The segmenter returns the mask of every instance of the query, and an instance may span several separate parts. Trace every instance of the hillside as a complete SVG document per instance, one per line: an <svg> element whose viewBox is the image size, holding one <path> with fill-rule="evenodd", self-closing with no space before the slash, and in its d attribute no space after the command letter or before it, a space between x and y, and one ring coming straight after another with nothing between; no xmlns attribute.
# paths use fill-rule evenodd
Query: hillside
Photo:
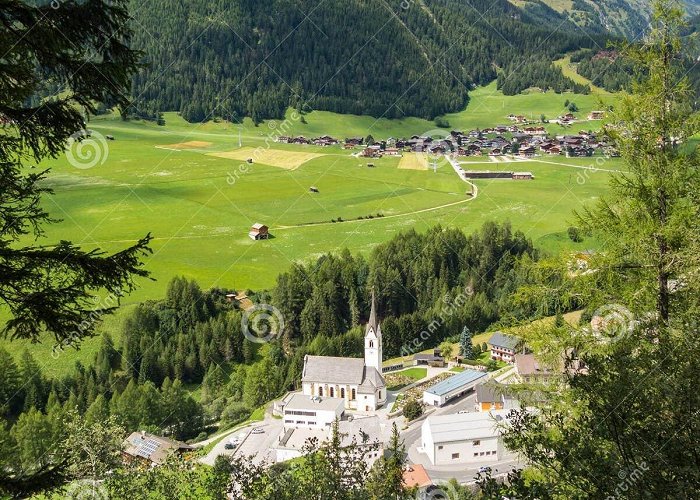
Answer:
<svg viewBox="0 0 700 500"><path fill-rule="evenodd" d="M627 37L632 39L637 38L648 24L648 18L650 11L650 0L511 0L512 4L531 14L540 13L551 10L574 23L581 28L591 32L600 33L610 33ZM685 0L689 15L697 14L700 8L700 2L696 0Z"/></svg>
<svg viewBox="0 0 700 500"><path fill-rule="evenodd" d="M427 0L407 2L376 0L329 0L322 2L307 0L276 0L263 4L249 0L178 3L156 0L146 8L133 1L135 46L147 53L147 67L134 79L137 113L154 115L161 111L180 111L189 122L201 122L215 115L236 120L246 115L256 120L282 117L288 106L391 118L415 116L429 119L465 108L471 84L484 84L496 78L498 68L506 68L509 77L517 81L524 70L536 62L537 87L576 90L573 82L564 80L560 72L545 66L568 51L598 43L573 29L550 30L542 20L545 15L560 15L550 9L545 13L524 13L506 0L462 2L455 0ZM510 85L509 92L516 93L532 85L523 80L522 85Z"/></svg>

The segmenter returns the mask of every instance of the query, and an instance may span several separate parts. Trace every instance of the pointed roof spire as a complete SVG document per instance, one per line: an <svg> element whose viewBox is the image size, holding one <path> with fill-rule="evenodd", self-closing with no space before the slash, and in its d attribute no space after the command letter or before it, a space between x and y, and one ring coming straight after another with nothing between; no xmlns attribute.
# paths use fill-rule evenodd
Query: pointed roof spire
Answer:
<svg viewBox="0 0 700 500"><path fill-rule="evenodd" d="M376 334L378 331L378 320L376 310L376 298L374 288L372 288L371 310L369 318L367 325L367 333L371 327Z"/></svg>

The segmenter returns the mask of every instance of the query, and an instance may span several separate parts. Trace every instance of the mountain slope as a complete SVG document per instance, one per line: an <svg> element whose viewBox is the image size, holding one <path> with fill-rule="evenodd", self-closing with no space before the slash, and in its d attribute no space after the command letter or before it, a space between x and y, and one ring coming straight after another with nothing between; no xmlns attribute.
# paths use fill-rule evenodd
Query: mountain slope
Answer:
<svg viewBox="0 0 700 500"><path fill-rule="evenodd" d="M215 115L233 119L249 115L255 120L282 116L288 106L394 118L405 116L433 117L466 106L470 84L493 81L499 67L521 68L524 54L540 61L551 61L567 51L594 43L586 36L576 33L569 21L550 9L549 14L561 18L562 30L545 29L540 14L524 12L505 0L360 0L271 0L265 3L252 0L194 0L186 2L152 0L147 7L133 0L135 46L146 51L148 67L133 80L137 106L154 110L180 110L189 121L201 121Z"/></svg>
<svg viewBox="0 0 700 500"><path fill-rule="evenodd" d="M567 18L579 27L591 32L602 33L610 33L636 39L647 27L651 6L651 0L511 0L512 4L527 12L538 11L546 7ZM700 11L700 0L685 0L685 4L689 14L694 15Z"/></svg>

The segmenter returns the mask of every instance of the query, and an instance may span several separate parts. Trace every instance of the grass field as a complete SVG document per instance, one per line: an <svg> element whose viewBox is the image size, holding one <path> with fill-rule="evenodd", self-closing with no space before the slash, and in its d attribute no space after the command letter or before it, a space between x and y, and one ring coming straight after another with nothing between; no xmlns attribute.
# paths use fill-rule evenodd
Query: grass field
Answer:
<svg viewBox="0 0 700 500"><path fill-rule="evenodd" d="M46 183L56 194L44 199L44 206L60 223L47 227L47 236L39 245L67 238L84 247L118 251L149 232L153 234L153 253L145 261L155 281L141 280L139 289L125 300L126 305L163 296L167 282L176 274L197 279L204 289L214 286L260 289L273 286L277 275L298 261L308 261L326 252L344 249L368 254L376 245L407 229L423 231L437 223L471 232L487 221L509 221L547 251L583 250L597 245L590 239L576 245L565 236L574 210L597 199L606 189L610 171L620 167L620 160L545 158L515 163L501 162L473 167L478 169L532 171L537 178L533 181L476 180L479 195L474 200L464 194L470 189L448 165L439 165L438 171L398 168L406 157L373 159L374 169L338 146L325 147L284 145L271 141L271 134L315 136L327 134L340 138L372 134L376 138L409 136L435 129L433 122L414 118L395 121L312 111L301 121L266 122L255 128L248 120L240 126L224 123L188 124L174 113L166 113L164 128L151 123L124 122L109 117L93 120L88 127L103 135L113 135L115 140L96 144L97 160L92 168L77 168L66 156L43 164L53 169ZM599 106L596 96L541 94L504 96L491 85L473 91L467 110L446 116L453 128L466 129L504 123L507 113L555 116L562 113L565 98L576 101L582 114ZM56 374L72 366L75 360L89 361L100 342L96 339L85 342L82 352L66 352L52 359L50 341L31 349ZM253 242L246 233L256 221L270 226L273 239ZM105 331L117 331L122 313L105 323ZM27 344L13 343L10 347L17 354ZM231 158L211 155L232 152ZM310 185L318 188L318 193L309 192ZM563 128L547 125L559 133ZM240 136L244 149L237 149ZM253 155L252 165L244 160Z"/></svg>

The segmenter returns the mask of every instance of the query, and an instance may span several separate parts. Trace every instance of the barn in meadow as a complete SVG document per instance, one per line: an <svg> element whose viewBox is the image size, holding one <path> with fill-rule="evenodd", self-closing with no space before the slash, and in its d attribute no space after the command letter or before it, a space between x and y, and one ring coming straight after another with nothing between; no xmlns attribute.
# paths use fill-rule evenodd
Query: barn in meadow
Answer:
<svg viewBox="0 0 700 500"><path fill-rule="evenodd" d="M252 226L248 234L250 238L254 240L258 240L269 239L269 228L265 225L260 223L256 223L252 225Z"/></svg>

